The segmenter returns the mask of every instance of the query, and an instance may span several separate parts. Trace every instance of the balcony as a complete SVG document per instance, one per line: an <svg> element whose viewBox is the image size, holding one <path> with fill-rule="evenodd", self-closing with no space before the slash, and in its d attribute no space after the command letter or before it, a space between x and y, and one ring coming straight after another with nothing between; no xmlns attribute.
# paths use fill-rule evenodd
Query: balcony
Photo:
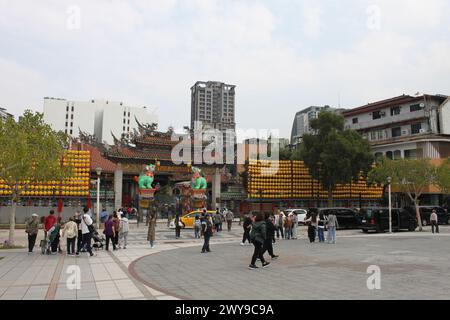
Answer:
<svg viewBox="0 0 450 320"><path fill-rule="evenodd" d="M388 126L397 123L416 120L421 119L426 117L425 110L420 110L412 112L407 111L398 115L391 116L387 115L379 119L356 123L356 124L351 123L346 126L347 128L355 130L365 130L373 127Z"/></svg>

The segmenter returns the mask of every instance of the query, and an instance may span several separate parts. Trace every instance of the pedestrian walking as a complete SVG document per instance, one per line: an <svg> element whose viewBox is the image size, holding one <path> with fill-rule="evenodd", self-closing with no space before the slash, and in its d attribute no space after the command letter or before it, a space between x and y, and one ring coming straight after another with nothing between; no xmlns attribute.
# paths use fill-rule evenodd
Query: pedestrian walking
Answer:
<svg viewBox="0 0 450 320"><path fill-rule="evenodd" d="M58 251L59 246L60 234L61 226L59 222L56 222L48 231L48 235L51 246L51 252L52 254L56 254Z"/></svg>
<svg viewBox="0 0 450 320"><path fill-rule="evenodd" d="M327 227L328 231L327 238L327 242L331 244L335 244L336 242L336 230L339 226L339 224L336 216L331 212L328 216Z"/></svg>
<svg viewBox="0 0 450 320"><path fill-rule="evenodd" d="M232 228L232 224L234 217L233 212L231 210L227 210L226 215L227 226L228 232L230 232Z"/></svg>
<svg viewBox="0 0 450 320"><path fill-rule="evenodd" d="M82 247L82 237L81 220L81 216L79 211L76 211L74 217L74 221L77 225L78 230L77 239L77 249L76 253L78 253L81 251Z"/></svg>
<svg viewBox="0 0 450 320"><path fill-rule="evenodd" d="M221 230L221 219L222 221L221 215L219 211L219 209L217 209L216 212L213 217L213 220L216 232L222 231Z"/></svg>
<svg viewBox="0 0 450 320"><path fill-rule="evenodd" d="M198 214L195 216L194 227L194 233L195 239L199 239L200 238L201 230L201 223L200 216Z"/></svg>
<svg viewBox="0 0 450 320"><path fill-rule="evenodd" d="M156 230L157 216L157 212L151 209L149 219L148 230L147 241L149 241L151 249L152 248L154 247L155 238L156 234Z"/></svg>
<svg viewBox="0 0 450 320"><path fill-rule="evenodd" d="M66 239L67 255L75 255L75 245L78 234L78 226L73 217L70 217L68 222L67 223L66 222L62 231L62 236L64 237L65 235Z"/></svg>
<svg viewBox="0 0 450 320"><path fill-rule="evenodd" d="M305 224L306 222L308 226L308 237L310 241L310 243L314 243L315 241L316 235L316 231L318 224L318 216L316 212L313 212L309 218L305 220Z"/></svg>
<svg viewBox="0 0 450 320"><path fill-rule="evenodd" d="M251 244L250 233L252 225L252 221L250 217L250 214L246 214L244 218L243 227L244 232L243 235L243 239L241 243L241 246L244 246L246 241L248 241L249 246Z"/></svg>
<svg viewBox="0 0 450 320"><path fill-rule="evenodd" d="M267 251L271 257L272 259L276 259L280 256L274 254L273 249L273 240L275 236L275 227L274 222L269 212L265 214L266 232L266 237L264 243L262 255Z"/></svg>
<svg viewBox="0 0 450 320"><path fill-rule="evenodd" d="M433 209L430 218L431 226L433 235L435 232L435 230L438 235L439 231L438 217L435 209Z"/></svg>
<svg viewBox="0 0 450 320"><path fill-rule="evenodd" d="M209 215L202 215L202 223L201 221L202 228L201 233L204 238L204 242L201 253L211 252L209 244L210 240L210 239L213 235L213 226L211 218Z"/></svg>
<svg viewBox="0 0 450 320"><path fill-rule="evenodd" d="M325 242L324 233L325 225L326 221L324 216L323 213L320 213L319 215L317 231L319 240L320 243Z"/></svg>
<svg viewBox="0 0 450 320"><path fill-rule="evenodd" d="M278 211L280 212L276 215L275 227L276 225L277 238L279 239L281 233L281 238L284 238L283 227L284 229L284 223L285 217L282 211Z"/></svg>
<svg viewBox="0 0 450 320"><path fill-rule="evenodd" d="M297 239L298 237L298 224L299 220L298 215L295 211L292 215L292 239Z"/></svg>
<svg viewBox="0 0 450 320"><path fill-rule="evenodd" d="M81 222L82 242L81 247L83 248L84 247L90 255L91 257L95 255L93 254L91 244L93 229L93 221L89 214L88 215L89 210L86 206L83 210L83 213L81 217ZM78 256L79 252L77 252Z"/></svg>
<svg viewBox="0 0 450 320"><path fill-rule="evenodd" d="M117 248L119 244L119 240L120 222L120 218L124 211L122 210L124 209L120 209L118 212L114 212L113 216L114 228L114 236L112 240Z"/></svg>
<svg viewBox="0 0 450 320"><path fill-rule="evenodd" d="M128 214L124 214L121 219L120 221L119 236L119 249L123 244L123 249L126 249L127 243L127 238L129 231L129 225Z"/></svg>
<svg viewBox="0 0 450 320"><path fill-rule="evenodd" d="M263 254L263 247L267 236L266 225L263 214L259 211L256 215L255 220L252 225L251 235L251 239L254 246L254 253L253 253L250 265L247 267L251 270L259 268L255 265L257 257L261 262L263 268L267 267L270 263L265 260Z"/></svg>
<svg viewBox="0 0 450 320"><path fill-rule="evenodd" d="M182 210L181 206L179 206L176 213L175 220L175 235L176 239L179 239L180 237L180 233L182 226L183 228L183 223L181 220L181 216Z"/></svg>
<svg viewBox="0 0 450 320"><path fill-rule="evenodd" d="M25 231L27 233L28 237L28 252L31 253L33 252L33 249L35 245L39 229L39 216L36 214L32 214L31 218L27 219Z"/></svg>
<svg viewBox="0 0 450 320"><path fill-rule="evenodd" d="M113 215L109 215L107 220L105 223L105 227L103 233L105 234L106 238L106 245L105 250L109 252L109 243L111 242L113 246L113 251L117 250L116 244L114 240L115 238L116 233L114 217Z"/></svg>
<svg viewBox="0 0 450 320"><path fill-rule="evenodd" d="M291 239L292 223L293 225L292 216L290 213L284 220L284 231L285 239L289 240Z"/></svg>

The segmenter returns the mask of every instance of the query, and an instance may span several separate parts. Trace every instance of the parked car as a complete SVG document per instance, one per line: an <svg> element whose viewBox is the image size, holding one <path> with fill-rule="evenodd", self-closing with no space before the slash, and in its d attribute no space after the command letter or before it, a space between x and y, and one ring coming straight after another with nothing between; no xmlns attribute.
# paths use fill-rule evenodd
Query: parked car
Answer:
<svg viewBox="0 0 450 320"><path fill-rule="evenodd" d="M184 226L183 228L189 229L194 228L195 216L197 215L201 217L203 211L199 210L197 210L186 214L180 217L180 219ZM170 221L169 225L170 230L171 229L175 229L175 218L174 218ZM216 211L207 211L207 214L215 214Z"/></svg>
<svg viewBox="0 0 450 320"><path fill-rule="evenodd" d="M362 220L361 228L363 232L374 231L378 233L386 231L389 231L389 208L370 207L368 208L362 208L360 212ZM397 231L404 229L404 230L413 231L417 228L417 222L414 214L407 210L403 209L395 208L391 208L392 230Z"/></svg>
<svg viewBox="0 0 450 320"><path fill-rule="evenodd" d="M359 229L361 225L361 219L359 214L356 210L349 208L340 208L337 207L333 208L312 208L308 210L308 217L313 212L318 212L319 214L323 214L326 220L330 213L333 213L336 217L338 221L339 227L338 229Z"/></svg>
<svg viewBox="0 0 450 320"><path fill-rule="evenodd" d="M435 209L438 217L438 224L450 224L450 214L446 212L444 208L437 206L420 206L419 209L423 227L424 226L426 226L430 224L430 217L433 209ZM416 210L414 206L409 206L411 207L406 207L406 211L407 210L416 216Z"/></svg>
<svg viewBox="0 0 450 320"><path fill-rule="evenodd" d="M303 225L305 224L304 221L306 218L307 214L307 210L305 209L286 209L288 210L284 210L283 212L286 216L290 214L290 213L297 214L299 225Z"/></svg>

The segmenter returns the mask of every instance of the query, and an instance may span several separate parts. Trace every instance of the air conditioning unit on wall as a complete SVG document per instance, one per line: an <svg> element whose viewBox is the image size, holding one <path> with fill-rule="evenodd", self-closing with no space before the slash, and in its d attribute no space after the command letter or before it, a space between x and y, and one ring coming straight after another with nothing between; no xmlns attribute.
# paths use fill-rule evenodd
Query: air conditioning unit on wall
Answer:
<svg viewBox="0 0 450 320"><path fill-rule="evenodd" d="M409 135L409 130L408 129L404 129L403 131L402 129L402 136L405 135Z"/></svg>
<svg viewBox="0 0 450 320"><path fill-rule="evenodd" d="M427 132L426 129L420 129L419 132L421 134L423 134Z"/></svg>

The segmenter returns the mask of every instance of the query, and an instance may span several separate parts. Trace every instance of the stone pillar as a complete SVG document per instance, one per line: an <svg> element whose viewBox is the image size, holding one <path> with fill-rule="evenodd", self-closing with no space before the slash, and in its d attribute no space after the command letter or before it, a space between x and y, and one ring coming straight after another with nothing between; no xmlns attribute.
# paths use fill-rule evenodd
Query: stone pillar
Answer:
<svg viewBox="0 0 450 320"><path fill-rule="evenodd" d="M115 198L114 209L116 210L122 206L122 199L123 179L123 172L122 168L120 164L118 164L117 168L114 173L114 186Z"/></svg>
<svg viewBox="0 0 450 320"><path fill-rule="evenodd" d="M216 168L214 174L212 178L212 200L211 198L212 209L215 210L220 207L220 200L217 202L218 199L220 199L221 191L221 175L219 169L220 168Z"/></svg>

